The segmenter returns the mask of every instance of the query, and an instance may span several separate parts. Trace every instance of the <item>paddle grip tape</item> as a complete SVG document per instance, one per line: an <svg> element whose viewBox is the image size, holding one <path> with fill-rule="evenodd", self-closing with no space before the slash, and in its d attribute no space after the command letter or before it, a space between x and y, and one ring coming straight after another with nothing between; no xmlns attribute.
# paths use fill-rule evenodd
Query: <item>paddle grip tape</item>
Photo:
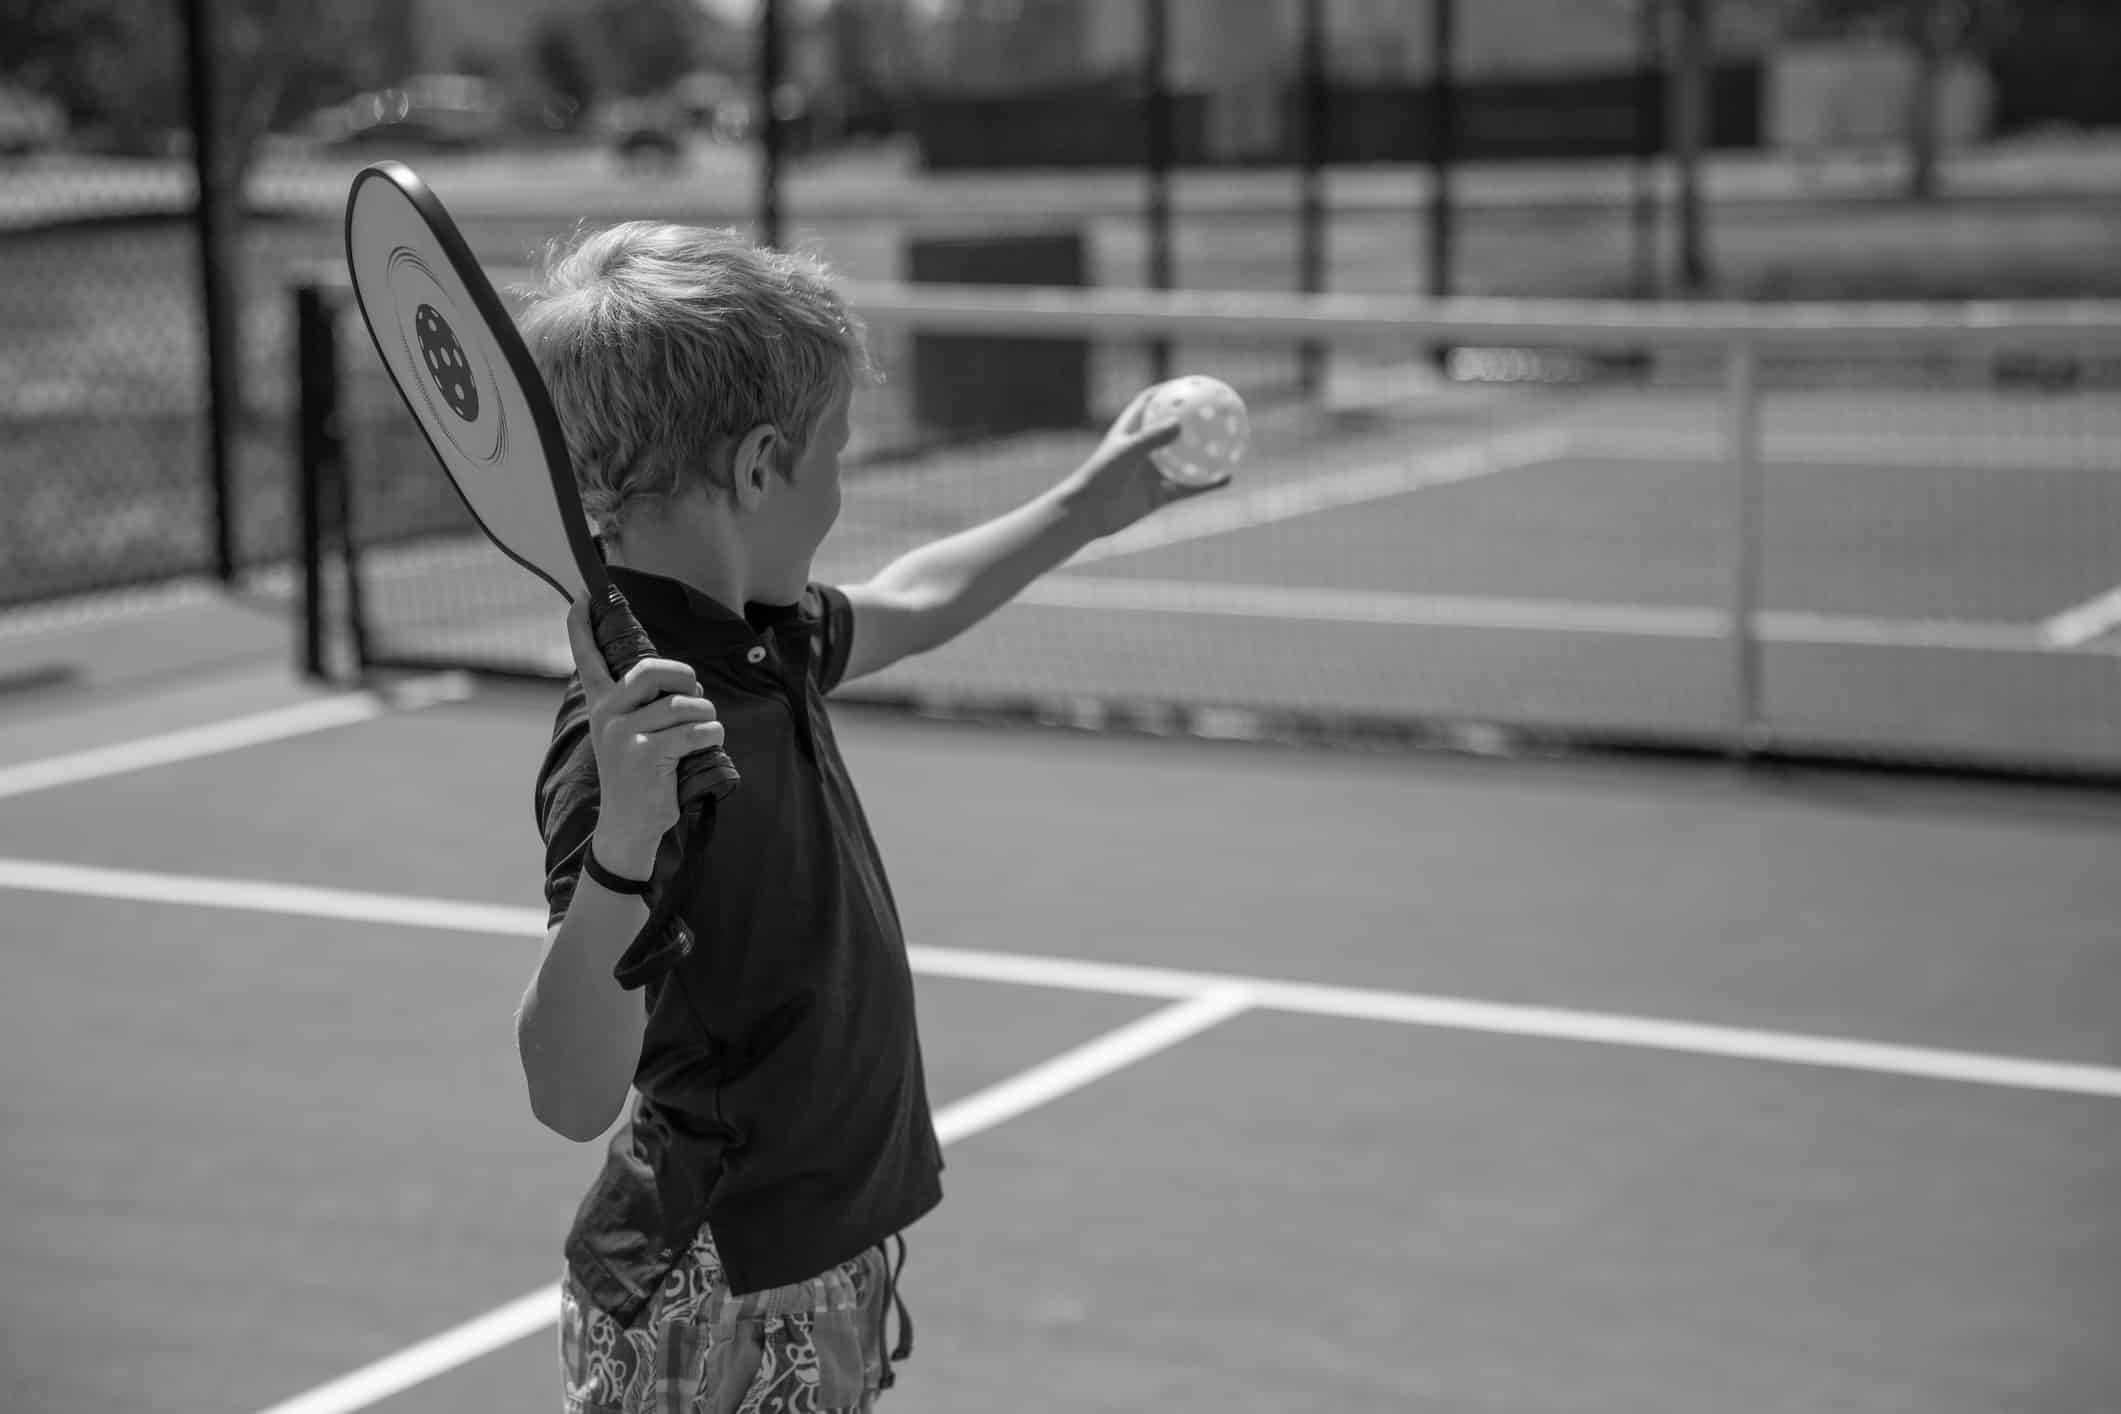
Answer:
<svg viewBox="0 0 2121 1414"><path fill-rule="evenodd" d="M617 681L644 659L658 656L654 645L632 612L622 592L614 585L608 585L602 594L591 600L591 623L594 636L611 676ZM740 784L740 777L725 749L710 746L690 754L679 764L677 790L680 817L691 815L698 804L727 797Z"/></svg>

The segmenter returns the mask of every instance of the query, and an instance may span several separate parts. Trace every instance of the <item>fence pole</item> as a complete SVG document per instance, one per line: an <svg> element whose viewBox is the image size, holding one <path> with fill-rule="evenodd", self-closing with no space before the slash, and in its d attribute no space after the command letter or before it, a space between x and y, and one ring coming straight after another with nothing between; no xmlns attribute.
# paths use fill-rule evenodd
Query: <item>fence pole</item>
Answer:
<svg viewBox="0 0 2121 1414"><path fill-rule="evenodd" d="M757 22L757 80L759 163L758 211L759 239L765 245L779 247L782 237L782 161L784 126L779 113L779 92L783 81L782 20L780 0L761 0Z"/></svg>
<svg viewBox="0 0 2121 1414"><path fill-rule="evenodd" d="M1741 759L1752 757L1763 744L1761 652L1758 631L1763 555L1763 484L1758 349L1750 340L1736 339L1726 349L1726 437L1731 489L1732 571L1730 610L1733 681L1732 754Z"/></svg>
<svg viewBox="0 0 2121 1414"><path fill-rule="evenodd" d="M336 311L330 297L314 279L305 279L294 288L298 381L296 483L298 515L301 631L297 668L307 677L321 680L331 678L324 567L328 544L345 542L344 525L326 526L340 514L339 491L345 472Z"/></svg>
<svg viewBox="0 0 2121 1414"><path fill-rule="evenodd" d="M1430 0L1432 67L1429 143L1430 190L1427 212L1426 291L1431 297L1443 297L1452 293L1454 219L1452 177L1456 143L1456 0Z"/></svg>
<svg viewBox="0 0 2121 1414"><path fill-rule="evenodd" d="M297 673L319 681L327 677L323 610L321 461L327 453L326 406L328 398L318 326L322 320L320 293L312 282L297 284L293 299L297 349L298 389L294 500L297 509L300 636L297 643Z"/></svg>
<svg viewBox="0 0 2121 1414"><path fill-rule="evenodd" d="M1636 0L1637 13L1635 107L1632 219L1633 251L1633 288L1636 299L1651 299L1659 293L1658 206L1659 155L1665 146L1663 89L1663 0Z"/></svg>
<svg viewBox="0 0 2121 1414"><path fill-rule="evenodd" d="M1143 76L1146 100L1146 140L1148 283L1152 289L1171 289L1174 282L1172 241L1171 170L1173 163L1173 118L1169 79L1169 13L1167 0L1143 0L1144 36ZM1172 348L1169 339L1151 341L1152 381L1162 382L1171 376Z"/></svg>
<svg viewBox="0 0 2121 1414"><path fill-rule="evenodd" d="M1432 67L1428 134L1430 187L1426 227L1426 294L1441 299L1453 293L1454 243L1456 216L1452 177L1457 153L1456 0L1430 0ZM1434 345L1427 354L1439 372L1448 370L1450 351L1447 345Z"/></svg>
<svg viewBox="0 0 2121 1414"><path fill-rule="evenodd" d="M1714 56L1710 25L1709 0L1677 0L1669 76L1671 145L1676 169L1675 213L1679 291L1684 297L1697 299L1707 295L1710 278L1702 168L1714 145L1709 106Z"/></svg>
<svg viewBox="0 0 2121 1414"><path fill-rule="evenodd" d="M1331 107L1330 80L1326 54L1325 0L1303 0L1301 49L1298 262L1298 286L1305 293L1322 293L1326 283L1326 208L1323 178L1330 163L1329 128ZM1325 345L1307 342L1300 350L1300 387L1307 397L1316 397L1324 383Z"/></svg>
<svg viewBox="0 0 2121 1414"><path fill-rule="evenodd" d="M229 244L234 234L237 193L229 190L229 163L221 132L220 74L211 0L183 0L193 165L197 189L193 219L198 239L200 288L205 343L206 411L210 526L215 572L222 584L232 584L237 574L232 477L234 419L237 406L235 325Z"/></svg>

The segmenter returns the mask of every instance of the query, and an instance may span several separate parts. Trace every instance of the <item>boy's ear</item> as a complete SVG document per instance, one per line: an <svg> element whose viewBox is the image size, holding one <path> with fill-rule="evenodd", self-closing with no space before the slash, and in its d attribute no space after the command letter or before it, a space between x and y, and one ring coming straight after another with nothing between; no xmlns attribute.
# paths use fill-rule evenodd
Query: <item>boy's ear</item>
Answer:
<svg viewBox="0 0 2121 1414"><path fill-rule="evenodd" d="M764 498L781 454L780 435L772 424L760 424L749 431L737 442L732 455L731 485L739 507L753 509Z"/></svg>

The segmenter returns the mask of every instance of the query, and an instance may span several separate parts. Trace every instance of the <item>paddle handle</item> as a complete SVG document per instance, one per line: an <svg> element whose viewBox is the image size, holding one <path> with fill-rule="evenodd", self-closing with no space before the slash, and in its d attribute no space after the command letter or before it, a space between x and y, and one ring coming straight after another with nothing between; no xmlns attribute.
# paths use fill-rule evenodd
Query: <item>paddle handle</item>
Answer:
<svg viewBox="0 0 2121 1414"><path fill-rule="evenodd" d="M638 662L660 655L617 586L608 583L591 598L590 618L593 634L612 678L621 680ZM716 801L729 795L740 784L740 776L729 756L721 747L707 747L691 754L678 767L677 793L680 816L690 816L695 806L704 801Z"/></svg>

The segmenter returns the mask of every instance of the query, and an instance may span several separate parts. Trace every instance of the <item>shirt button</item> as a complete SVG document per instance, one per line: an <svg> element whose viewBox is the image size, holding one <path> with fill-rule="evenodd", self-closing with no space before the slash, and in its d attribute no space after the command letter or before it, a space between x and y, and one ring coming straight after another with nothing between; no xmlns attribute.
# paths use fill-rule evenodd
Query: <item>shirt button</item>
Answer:
<svg viewBox="0 0 2121 1414"><path fill-rule="evenodd" d="M762 662L767 655L767 650L762 646L754 646L747 650L745 657L749 663L756 664Z"/></svg>

